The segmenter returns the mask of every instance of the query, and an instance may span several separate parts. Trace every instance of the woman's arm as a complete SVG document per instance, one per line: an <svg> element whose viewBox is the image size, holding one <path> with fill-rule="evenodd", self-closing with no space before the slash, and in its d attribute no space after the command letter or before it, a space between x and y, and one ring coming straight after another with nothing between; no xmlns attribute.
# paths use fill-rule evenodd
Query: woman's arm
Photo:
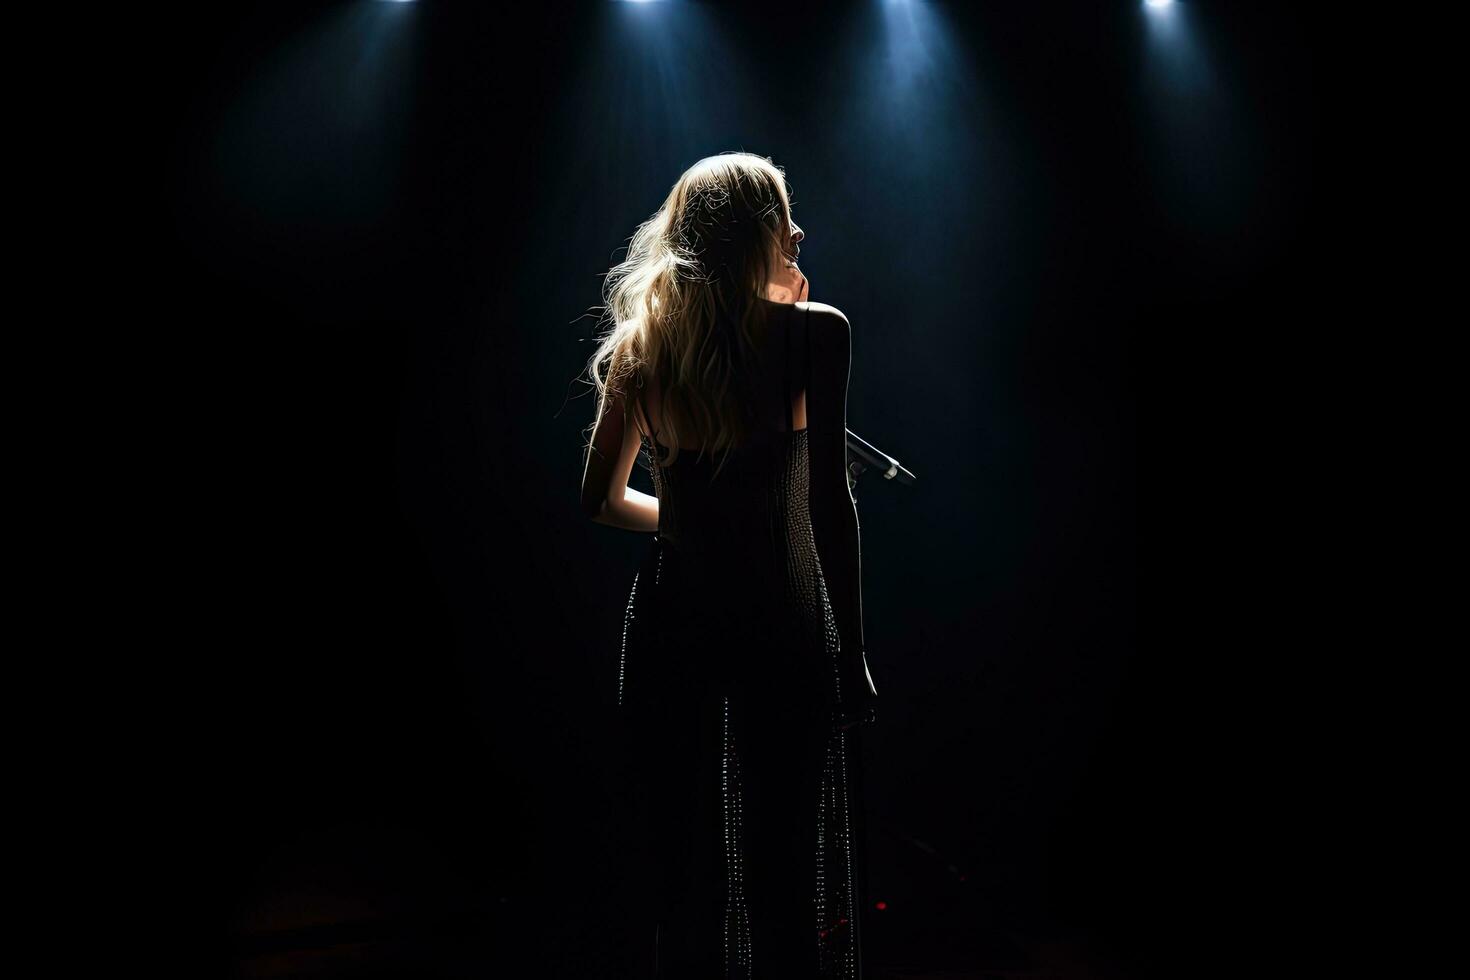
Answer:
<svg viewBox="0 0 1470 980"><path fill-rule="evenodd" d="M855 501L847 483L846 402L851 362L851 328L845 316L833 307L826 307L811 319L811 359L807 406L811 468L810 506L815 542L838 627L842 649L842 698L852 705L877 696L865 662L862 614L860 530Z"/></svg>
<svg viewBox="0 0 1470 980"><path fill-rule="evenodd" d="M609 387L588 449L581 489L582 512L593 521L635 531L654 532L658 530L658 497L630 488L627 484L641 444L641 434L636 424L630 424L631 412L622 392Z"/></svg>
<svg viewBox="0 0 1470 980"><path fill-rule="evenodd" d="M601 513L592 515L590 520L634 531L653 533L659 530L658 508L659 504L657 497L624 485L624 498L616 504L608 501Z"/></svg>

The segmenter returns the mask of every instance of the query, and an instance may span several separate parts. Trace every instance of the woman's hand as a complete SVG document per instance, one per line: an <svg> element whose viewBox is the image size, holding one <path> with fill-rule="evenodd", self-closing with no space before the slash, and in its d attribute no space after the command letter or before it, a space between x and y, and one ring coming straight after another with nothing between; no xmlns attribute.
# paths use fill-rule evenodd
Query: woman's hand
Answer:
<svg viewBox="0 0 1470 980"><path fill-rule="evenodd" d="M809 283L796 262L787 256L783 256L781 269L767 287L767 298L774 302L790 304L809 300Z"/></svg>

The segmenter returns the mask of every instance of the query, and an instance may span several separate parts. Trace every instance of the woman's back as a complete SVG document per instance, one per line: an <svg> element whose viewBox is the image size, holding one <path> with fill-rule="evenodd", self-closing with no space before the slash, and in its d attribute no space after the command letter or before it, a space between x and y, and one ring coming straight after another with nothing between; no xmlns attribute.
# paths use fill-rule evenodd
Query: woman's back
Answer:
<svg viewBox="0 0 1470 980"><path fill-rule="evenodd" d="M652 468L659 508L659 536L667 546L689 554L706 554L711 562L740 561L765 544L767 558L779 558L779 529L792 520L805 521L808 515L809 470L806 465L806 393L810 347L811 312L802 304L766 304L773 311L755 364L754 376L742 380L753 401L750 425L742 443L727 452L708 452L697 446L681 446L676 453L657 439L667 429L662 423L662 401L656 380L650 378L639 395L644 429L643 450L655 464Z"/></svg>
<svg viewBox="0 0 1470 980"><path fill-rule="evenodd" d="M772 313L748 387L759 398L746 439L724 456L685 445L671 459L657 435L663 430L657 381L646 378L635 401L642 417L644 454L649 457L659 507L658 532L645 564L669 570L660 595L666 633L680 628L703 637L706 650L734 642L743 650L710 665L707 680L740 681L779 665L806 696L829 708L843 701L842 681L855 688L854 676L866 667L838 663L836 617L826 585L829 572L840 584L852 580L840 542L844 518L854 515L845 470L847 346L824 338L839 333L846 341L847 323L840 311L821 303L767 304ZM828 554L834 566L824 571L820 552ZM807 652L806 656L788 656L793 645ZM823 469L814 471L813 460L823 460ZM671 677L675 683L690 683L690 678Z"/></svg>
<svg viewBox="0 0 1470 980"><path fill-rule="evenodd" d="M689 975L759 975L858 977L857 911L850 736L832 725L831 708L838 701L840 639L812 529L811 426L797 424L811 373L812 310L794 308L771 324L762 363L772 382L755 430L724 459L687 447L652 473L659 502L659 531L637 576L627 612L620 700L633 725L646 788L652 864L664 869L662 919L674 948L660 949L662 958L700 966ZM662 453L656 403L644 450ZM722 965L700 959L723 949Z"/></svg>
<svg viewBox="0 0 1470 980"><path fill-rule="evenodd" d="M762 299L761 306L768 314L751 378L747 380L747 390L751 391L757 422L757 440L792 427L798 430L807 428L806 406L810 351L809 329L821 329L821 319L838 315L834 308L819 302L778 303ZM662 394L657 378L649 378L637 398L646 443L654 444L648 433L660 436L664 433ZM680 453L698 454L702 449L699 445L681 446ZM669 447L658 440L659 453L667 454Z"/></svg>

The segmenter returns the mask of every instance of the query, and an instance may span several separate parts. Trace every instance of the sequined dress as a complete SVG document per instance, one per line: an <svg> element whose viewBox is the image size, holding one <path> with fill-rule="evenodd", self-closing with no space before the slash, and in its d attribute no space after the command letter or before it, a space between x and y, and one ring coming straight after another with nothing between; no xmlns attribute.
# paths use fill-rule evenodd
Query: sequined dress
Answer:
<svg viewBox="0 0 1470 980"><path fill-rule="evenodd" d="M785 429L758 430L731 454L714 480L715 460L684 448L669 466L652 466L661 524L634 578L626 610L617 697L635 765L636 839L631 843L647 892L640 896L657 980L676 978L840 978L861 977L858 728L840 730L830 712L839 694L841 641L815 544L809 510L808 430L794 430L791 410L792 342L789 327L785 339Z"/></svg>

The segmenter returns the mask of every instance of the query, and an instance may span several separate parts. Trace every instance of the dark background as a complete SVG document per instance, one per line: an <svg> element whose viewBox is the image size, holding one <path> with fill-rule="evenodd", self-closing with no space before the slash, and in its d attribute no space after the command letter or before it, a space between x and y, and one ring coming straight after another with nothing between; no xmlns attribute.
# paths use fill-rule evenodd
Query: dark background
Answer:
<svg viewBox="0 0 1470 980"><path fill-rule="evenodd" d="M586 366L603 275L684 168L708 153L740 148L772 157L793 185L812 297L845 310L855 332L848 426L917 473L915 487L860 483L868 655L881 700L878 723L862 733L869 862L865 957L869 975L1137 976L1170 957L1225 955L1180 944L1181 903L1202 910L1253 852L1245 830L1261 799L1238 788L1255 654L1218 616L1250 598L1250 580L1224 580L1211 557L1241 521L1230 503L1254 465L1236 432L1256 408L1238 365L1260 362L1308 313L1297 279L1311 226L1312 64L1304 27L1289 8L1181 2L1166 29L1140 4L822 4L480 5L356 3L197 7L182 14L176 42L142 67L156 84L165 226L159 319L177 333L185 402L170 418L188 478L175 503L184 555L177 607L198 640L191 711L203 729L177 748L202 802L190 817L189 906L233 975L620 976L635 953L617 899L615 692L623 607L647 537L585 521L576 506L592 400L578 374ZM1155 594L1147 637L1137 634L1137 409L1148 392Z"/></svg>

